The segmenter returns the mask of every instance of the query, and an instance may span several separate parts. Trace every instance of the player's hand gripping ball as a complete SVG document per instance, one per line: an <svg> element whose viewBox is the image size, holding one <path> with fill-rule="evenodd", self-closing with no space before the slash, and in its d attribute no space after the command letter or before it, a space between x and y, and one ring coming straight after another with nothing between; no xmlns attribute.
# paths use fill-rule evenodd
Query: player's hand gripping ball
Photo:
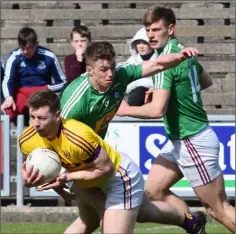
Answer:
<svg viewBox="0 0 236 234"><path fill-rule="evenodd" d="M34 150L28 155L28 156L26 160L26 169L28 172L30 165L34 165L34 169L38 169L40 174L41 173L44 175L45 181L42 181L42 183L49 182L53 181L60 173L61 169L61 162L60 158L57 153L49 149L45 148L38 148Z"/></svg>

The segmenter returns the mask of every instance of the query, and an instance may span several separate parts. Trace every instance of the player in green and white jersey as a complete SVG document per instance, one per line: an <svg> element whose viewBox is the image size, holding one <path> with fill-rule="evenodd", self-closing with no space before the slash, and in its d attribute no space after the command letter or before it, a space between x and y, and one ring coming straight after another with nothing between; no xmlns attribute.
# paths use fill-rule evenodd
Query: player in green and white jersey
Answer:
<svg viewBox="0 0 236 234"><path fill-rule="evenodd" d="M178 53L161 56L158 59L147 61L139 65L124 64L120 66L116 67L115 60L115 52L113 46L107 42L95 42L88 46L85 54L87 66L87 72L79 77L68 86L62 94L61 103L61 114L63 118L71 118L76 119L85 123L91 127L102 136L104 136L108 124L112 119L122 100L128 84L138 78L149 76L178 64L187 57L191 57L192 55L196 55L197 51L193 48L186 48ZM71 233L92 233L99 225L99 221L97 213L102 214L103 204L105 200L102 192L95 189L82 189L77 188L77 195L80 199L79 202L80 217L68 228L66 232ZM183 211L178 211L171 205L164 202L150 203L144 202L139 211L138 222L151 222L178 225L187 230L193 234L197 234L196 229L199 227L198 220L193 220L185 215ZM171 217L166 223L167 217ZM112 216L109 218L113 219L116 218ZM123 224L119 221L121 226Z"/></svg>
<svg viewBox="0 0 236 234"><path fill-rule="evenodd" d="M116 67L115 58L116 54L111 44L107 42L95 42L88 47L85 54L87 66L87 73L83 74L72 82L64 91L61 98L61 116L64 118L70 118L78 120L88 125L96 131L100 136L104 138L109 123L113 118L124 96L128 84L137 79L154 74L163 70L174 66L178 64L188 55L195 55L195 51L193 47L174 54L162 56L155 60L145 62L141 64L135 65L128 63L120 64Z"/></svg>
<svg viewBox="0 0 236 234"><path fill-rule="evenodd" d="M188 179L195 193L205 207L209 215L220 222L231 231L235 234L235 209L228 203L225 191L223 175L219 165L219 140L215 133L209 125L206 112L204 111L201 98L200 90L209 87L212 83L211 77L202 67L195 58L192 57L175 67L159 73L155 75L154 82L154 88L151 102L141 107L130 107L124 101L119 109L119 115L125 115L143 118L164 118L165 131L171 140L163 147L150 171L146 185L146 189L147 193L152 200L158 200L165 201L173 205L180 210L189 211L187 204L170 191L171 187L184 176ZM185 47L175 39L175 28L176 20L174 12L170 9L156 6L147 10L144 16L143 21L149 40L151 47L157 50L159 55L163 55L172 53L176 53ZM203 229L198 233L205 233ZM202 215L200 212L195 215Z"/></svg>

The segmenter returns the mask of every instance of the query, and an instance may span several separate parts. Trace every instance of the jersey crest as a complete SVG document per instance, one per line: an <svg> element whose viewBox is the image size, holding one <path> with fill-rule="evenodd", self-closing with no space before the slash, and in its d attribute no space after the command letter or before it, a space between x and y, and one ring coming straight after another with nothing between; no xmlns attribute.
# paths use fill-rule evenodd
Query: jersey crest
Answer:
<svg viewBox="0 0 236 234"><path fill-rule="evenodd" d="M62 150L62 151L67 159L70 159L71 157L70 152L66 150Z"/></svg>
<svg viewBox="0 0 236 234"><path fill-rule="evenodd" d="M39 61L38 68L41 69L45 69L46 67L46 65L44 61Z"/></svg>

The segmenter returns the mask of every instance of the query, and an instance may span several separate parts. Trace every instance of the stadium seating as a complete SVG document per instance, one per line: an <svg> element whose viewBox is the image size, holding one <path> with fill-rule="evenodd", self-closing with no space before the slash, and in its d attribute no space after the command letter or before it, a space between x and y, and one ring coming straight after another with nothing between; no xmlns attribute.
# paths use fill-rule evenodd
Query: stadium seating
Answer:
<svg viewBox="0 0 236 234"><path fill-rule="evenodd" d="M53 50L59 56L61 63L66 54L72 52L72 48L69 44L69 35L72 28L75 24L85 24L91 29L93 41L108 40L114 44L118 61L125 60L129 55L129 51L126 40L132 37L142 24L142 18L143 14L148 7L156 3L156 1L136 1L136 3L129 1L114 1L110 0L105 3L102 1L83 1L83 4L78 1L7 1L1 2L1 18L2 22L1 35L1 52L4 56L12 49L18 45L15 39L19 29L23 26L29 26L34 27L38 34L41 44ZM177 25L176 34L183 43L189 46L194 46L200 50L201 54L199 59L203 65L212 75L214 80L214 85L208 90L203 92L203 100L208 114L230 114L234 113L235 99L234 97L235 93L235 47L234 43L235 37L235 3L228 1L209 3L199 1L198 3L175 1L158 1L158 4L168 6L173 8L177 17Z"/></svg>
<svg viewBox="0 0 236 234"><path fill-rule="evenodd" d="M104 40L112 42L117 53L117 61L125 61L129 56L129 49L126 43L142 25L142 16L147 8L157 3L161 5L171 7L177 15L177 21L176 34L180 41L189 46L194 46L200 50L199 60L207 71L212 75L214 83L212 87L202 93L204 105L209 115L220 114L226 115L235 113L235 1L212 1L209 3L202 1L195 2L189 1L142 1L138 0L134 1L117 1L113 0L101 1L67 1L25 1L18 0L16 1L1 1L1 54L5 56L13 49L17 46L16 36L20 28L25 26L29 26L34 28L39 36L40 44L49 48L58 56L62 65L64 56L72 52L72 48L69 43L69 38L71 30L75 25L84 24L91 30L93 41ZM14 176L15 156L13 154L11 165L12 175ZM12 147L15 147L15 136L12 139Z"/></svg>

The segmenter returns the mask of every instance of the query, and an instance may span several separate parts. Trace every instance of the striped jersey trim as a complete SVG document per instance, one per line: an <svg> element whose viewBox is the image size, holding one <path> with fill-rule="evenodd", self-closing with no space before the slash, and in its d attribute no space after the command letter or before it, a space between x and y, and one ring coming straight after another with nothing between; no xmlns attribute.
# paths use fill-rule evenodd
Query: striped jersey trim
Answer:
<svg viewBox="0 0 236 234"><path fill-rule="evenodd" d="M10 78L11 74L12 66L18 55L22 54L21 48L17 50L12 52L12 54L10 56L7 60L5 70L4 79L2 76L3 81L2 84L2 88L3 94L5 98L10 95L8 87L8 83L11 77Z"/></svg>
<svg viewBox="0 0 236 234"><path fill-rule="evenodd" d="M127 171L123 168L120 165L117 171L121 176L122 181L123 179L124 185L124 209L127 210L132 209L132 201L131 203L132 198L132 194L131 192L132 188L131 183L131 179L128 175Z"/></svg>
<svg viewBox="0 0 236 234"><path fill-rule="evenodd" d="M33 128L34 129L32 129L22 136L20 137L19 142L19 143L20 148L22 144L28 140L38 132Z"/></svg>
<svg viewBox="0 0 236 234"><path fill-rule="evenodd" d="M59 61L55 54L52 52L48 50L40 49L38 50L38 54L44 54L44 55L52 58L53 60L59 75L63 82L66 82L66 77L63 71Z"/></svg>
<svg viewBox="0 0 236 234"><path fill-rule="evenodd" d="M87 146L89 148L93 150L91 151L95 151L95 147L86 140L80 136L74 133L68 129L63 127L63 129L73 136L79 139L84 142Z"/></svg>
<svg viewBox="0 0 236 234"><path fill-rule="evenodd" d="M19 141L20 140L24 137L33 129L35 128L33 126L29 126L29 128L19 137Z"/></svg>
<svg viewBox="0 0 236 234"><path fill-rule="evenodd" d="M89 144L85 139L81 138L80 138L76 135L75 134L71 134L71 132L69 132L65 129L62 130L65 135L69 141L70 141L85 151L90 157L93 156L94 153L96 149Z"/></svg>
<svg viewBox="0 0 236 234"><path fill-rule="evenodd" d="M120 68L130 66L128 65L132 65L135 64L128 61L124 61L126 62L119 62L116 67L116 71L118 71Z"/></svg>
<svg viewBox="0 0 236 234"><path fill-rule="evenodd" d="M211 180L206 168L203 161L202 160L196 149L192 143L189 139L190 138L186 138L185 140L184 138L184 142L187 149L197 169L200 177L202 181L203 185L205 185L211 182Z"/></svg>
<svg viewBox="0 0 236 234"><path fill-rule="evenodd" d="M87 165L88 164L96 160L98 157L101 151L101 146L98 146L95 151L96 152L92 155L93 156L89 158L84 161Z"/></svg>
<svg viewBox="0 0 236 234"><path fill-rule="evenodd" d="M154 85L154 89L161 89L163 88L164 78L164 72L166 71L161 71L163 72L160 72L154 75L154 81L155 79ZM170 42L164 49L162 53L161 52L160 56L167 54L169 54L172 48L172 44Z"/></svg>
<svg viewBox="0 0 236 234"><path fill-rule="evenodd" d="M71 95L70 97L65 104L61 112L61 117L66 118L71 110L80 100L83 95L87 90L89 87L89 83L87 79L85 79L85 80L81 82Z"/></svg>

